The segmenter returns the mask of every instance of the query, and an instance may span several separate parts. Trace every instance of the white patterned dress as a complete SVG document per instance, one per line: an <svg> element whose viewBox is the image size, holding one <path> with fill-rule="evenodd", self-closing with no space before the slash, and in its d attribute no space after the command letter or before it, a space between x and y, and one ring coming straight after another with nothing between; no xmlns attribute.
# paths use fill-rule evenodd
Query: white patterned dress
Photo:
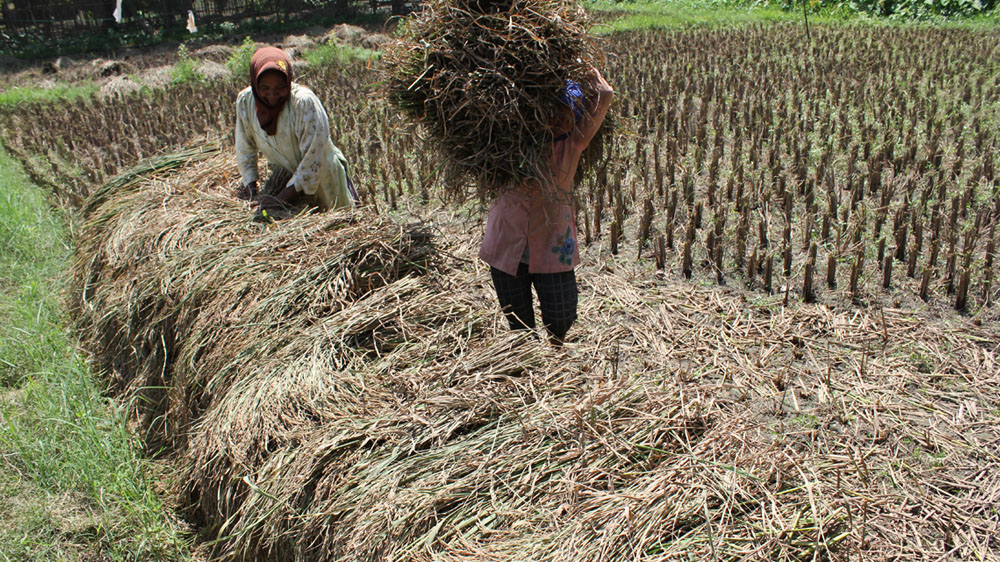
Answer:
<svg viewBox="0 0 1000 562"><path fill-rule="evenodd" d="M329 119L318 97L308 88L293 82L288 100L278 117L276 135L269 135L261 128L255 113L254 99L250 86L241 91L237 98L237 118L235 135L237 162L244 184L258 181L258 154L262 153L271 165L287 170L293 175L286 185L294 185L296 190L314 197L323 209L335 209L353 206L354 202L349 190L346 172L346 159L330 138Z"/></svg>

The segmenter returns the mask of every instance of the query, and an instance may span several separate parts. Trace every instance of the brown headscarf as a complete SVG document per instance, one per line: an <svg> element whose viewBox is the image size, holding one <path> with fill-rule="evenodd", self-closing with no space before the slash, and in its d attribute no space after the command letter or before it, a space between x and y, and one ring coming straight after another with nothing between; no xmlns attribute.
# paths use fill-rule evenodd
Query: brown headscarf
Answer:
<svg viewBox="0 0 1000 562"><path fill-rule="evenodd" d="M278 117L287 100L287 96L274 105L269 105L258 93L258 79L265 72L271 70L278 71L284 75L288 85L291 87L292 77L292 68L290 60L285 52L275 47L264 47L257 50L252 57L250 65L250 77L251 87L255 100L255 111L261 127L269 136L276 134Z"/></svg>

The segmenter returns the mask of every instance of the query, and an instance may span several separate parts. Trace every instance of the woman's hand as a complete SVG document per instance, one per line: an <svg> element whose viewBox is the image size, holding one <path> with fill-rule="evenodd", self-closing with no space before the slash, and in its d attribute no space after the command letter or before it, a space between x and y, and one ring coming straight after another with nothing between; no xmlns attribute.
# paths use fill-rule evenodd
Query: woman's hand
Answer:
<svg viewBox="0 0 1000 562"><path fill-rule="evenodd" d="M596 67L591 67L590 78L596 90L600 92L613 92L613 89Z"/></svg>
<svg viewBox="0 0 1000 562"><path fill-rule="evenodd" d="M235 194L238 199L250 201L256 199L258 195L258 190L256 180L242 185L237 189Z"/></svg>
<svg viewBox="0 0 1000 562"><path fill-rule="evenodd" d="M588 78L593 89L597 94L597 96L592 96L588 101L588 109L591 114L595 113L602 104L609 104L614 91L612 87L606 80L596 67L591 67L589 76Z"/></svg>
<svg viewBox="0 0 1000 562"><path fill-rule="evenodd" d="M276 195L262 195L259 200L259 208L263 210L279 210L294 205L295 201L299 198L299 194L293 185L284 188Z"/></svg>

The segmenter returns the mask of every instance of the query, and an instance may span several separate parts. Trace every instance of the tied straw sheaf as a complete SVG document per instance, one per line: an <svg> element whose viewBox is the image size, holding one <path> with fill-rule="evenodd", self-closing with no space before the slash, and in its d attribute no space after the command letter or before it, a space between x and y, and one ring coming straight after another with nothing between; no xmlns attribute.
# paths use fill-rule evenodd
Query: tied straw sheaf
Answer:
<svg viewBox="0 0 1000 562"><path fill-rule="evenodd" d="M447 187L454 195L464 196L463 178L473 178L482 198L489 199L506 190L527 183L549 192L548 149L554 138L553 126L568 109L562 100L568 79L581 83L584 99L593 100L594 88L589 79L592 69L601 67L605 58L588 32L588 19L579 4L562 0L433 0L422 3L420 12L407 21L398 40L388 46L384 58L385 86L388 100L423 127L430 143L442 157ZM607 122L581 159L578 175L585 173L601 157L604 132L614 127Z"/></svg>

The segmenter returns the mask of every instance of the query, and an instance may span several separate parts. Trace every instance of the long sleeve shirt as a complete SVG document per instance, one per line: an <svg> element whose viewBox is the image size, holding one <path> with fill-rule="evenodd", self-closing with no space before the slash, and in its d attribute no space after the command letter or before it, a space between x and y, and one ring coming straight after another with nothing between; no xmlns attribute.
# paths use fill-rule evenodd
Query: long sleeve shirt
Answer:
<svg viewBox="0 0 1000 562"><path fill-rule="evenodd" d="M323 209L348 207L354 204L349 192L346 171L346 159L330 138L329 119L318 97L309 88L293 83L288 100L279 115L276 134L270 136L259 126L254 107L254 97L249 87L240 92L237 98L236 143L237 163L244 183L258 181L258 154L262 153L270 164L291 172L292 176L286 186L293 185L296 190L317 198Z"/></svg>

